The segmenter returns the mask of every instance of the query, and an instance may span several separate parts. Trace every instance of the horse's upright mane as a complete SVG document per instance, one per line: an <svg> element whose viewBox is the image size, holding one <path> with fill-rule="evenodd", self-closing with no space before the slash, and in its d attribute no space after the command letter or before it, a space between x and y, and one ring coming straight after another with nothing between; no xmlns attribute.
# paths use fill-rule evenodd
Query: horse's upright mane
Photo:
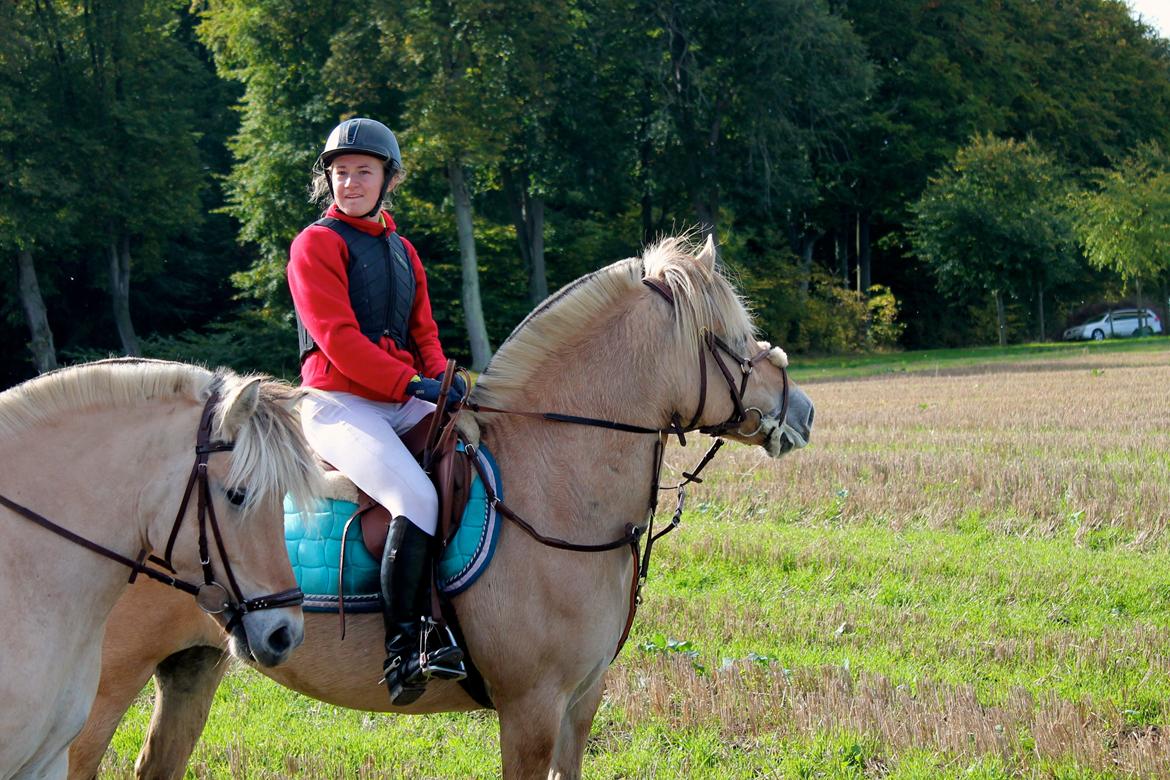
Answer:
<svg viewBox="0 0 1170 780"><path fill-rule="evenodd" d="M698 344L702 329L707 328L737 341L754 333L754 326L745 305L719 266L710 268L697 258L701 249L688 234L664 239L647 249L642 257L622 260L577 279L550 296L521 322L497 351L476 384L473 400L486 405L505 404L512 393L525 385L557 345L576 338L600 317L609 312L622 297L642 287L642 280L648 278L663 281L673 293L675 313L675 337Z"/></svg>
<svg viewBox="0 0 1170 780"><path fill-rule="evenodd" d="M301 392L283 383L262 377L242 376L224 368L214 372L199 366L169 361L132 358L118 358L73 366L46 373L0 393L0 436L15 434L50 421L59 420L102 406L125 407L157 400L184 398L204 403L215 389L221 397L213 425L213 436L220 436L224 409L239 392L259 378L259 405L234 436L236 445L227 484L249 484L249 493L257 500L270 493L293 493L301 506L309 506L320 485L317 466L291 408ZM190 436L193 450L195 431L193 426Z"/></svg>
<svg viewBox="0 0 1170 780"><path fill-rule="evenodd" d="M128 358L99 361L55 370L29 380L0 394L0 435L16 433L60 416L103 405L127 406L152 400L181 397L206 398L214 376L213 372L201 367L176 362Z"/></svg>

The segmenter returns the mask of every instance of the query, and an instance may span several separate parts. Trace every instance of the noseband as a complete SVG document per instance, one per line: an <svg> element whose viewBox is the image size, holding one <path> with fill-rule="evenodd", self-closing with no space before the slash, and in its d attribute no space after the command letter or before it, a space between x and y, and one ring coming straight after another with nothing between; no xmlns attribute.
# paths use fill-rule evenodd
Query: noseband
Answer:
<svg viewBox="0 0 1170 780"><path fill-rule="evenodd" d="M225 628L230 632L247 613L264 609L297 606L303 603L303 593L299 587L248 600L244 599L233 573L219 527L211 497L207 473L208 456L212 453L232 450L235 443L211 439L212 417L219 395L213 390L204 407L197 434L196 455L180 506L173 525L163 558L152 555L143 547L136 559L132 559L83 537L0 494L0 503L29 520L76 544L131 568L130 584L141 574L192 595L200 607L209 614L226 616ZM175 569L171 562L172 552L192 494L196 487L199 530L198 546L204 581L201 586L175 577ZM215 580L209 552L208 525L214 539L231 591ZM164 567L164 571L145 565L146 560Z"/></svg>

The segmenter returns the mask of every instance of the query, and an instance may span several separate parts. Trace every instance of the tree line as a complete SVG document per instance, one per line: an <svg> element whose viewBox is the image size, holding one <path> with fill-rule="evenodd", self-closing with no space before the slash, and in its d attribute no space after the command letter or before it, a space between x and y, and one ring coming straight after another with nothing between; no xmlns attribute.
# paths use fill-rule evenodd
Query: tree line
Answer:
<svg viewBox="0 0 1170 780"><path fill-rule="evenodd" d="M1168 223L1157 209L1169 200L1170 48L1118 0L435 0L358 0L348 3L266 0L19 0L0 7L0 251L13 272L0 279L5 385L63 362L112 353L156 355L295 375L296 343L283 271L291 238L317 216L307 197L308 172L330 127L352 114L378 117L398 133L409 175L393 206L401 231L417 245L429 271L435 313L450 353L476 368L547 291L605 263L631 255L656 236L688 229L715 236L770 338L796 351L831 352L1052 337L1079 307L1136 293L1166 303Z"/></svg>

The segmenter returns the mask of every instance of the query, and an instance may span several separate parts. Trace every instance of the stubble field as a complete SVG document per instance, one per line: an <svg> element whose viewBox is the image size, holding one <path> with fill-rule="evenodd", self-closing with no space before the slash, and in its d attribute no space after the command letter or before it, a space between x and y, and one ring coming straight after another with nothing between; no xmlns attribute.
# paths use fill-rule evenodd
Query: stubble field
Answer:
<svg viewBox="0 0 1170 780"><path fill-rule="evenodd" d="M1070 778L1170 777L1170 419L1170 345L1132 351L1084 350L1058 356L807 383L818 410L813 444L778 463L743 447L726 448L689 499L682 529L661 541L632 637L612 670L586 759L586 777ZM189 777L495 777L500 773L494 716L482 714L403 718L339 710L287 691L242 668L222 686ZM128 775L149 715L145 693L116 736L102 777ZM700 453L694 445L667 458L676 470L691 466Z"/></svg>

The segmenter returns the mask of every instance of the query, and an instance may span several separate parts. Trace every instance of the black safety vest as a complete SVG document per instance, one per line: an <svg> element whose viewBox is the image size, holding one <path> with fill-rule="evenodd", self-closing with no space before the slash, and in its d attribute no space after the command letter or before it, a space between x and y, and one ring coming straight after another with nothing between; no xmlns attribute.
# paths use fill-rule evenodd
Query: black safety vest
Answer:
<svg viewBox="0 0 1170 780"><path fill-rule="evenodd" d="M409 321L416 290L416 282L412 266L401 238L394 232L379 236L370 235L336 218L326 217L314 223L335 231L346 242L349 258L347 270L349 299L362 333L376 345L382 336L389 336L400 349L406 349L409 337ZM297 322L301 360L317 347L297 314Z"/></svg>

